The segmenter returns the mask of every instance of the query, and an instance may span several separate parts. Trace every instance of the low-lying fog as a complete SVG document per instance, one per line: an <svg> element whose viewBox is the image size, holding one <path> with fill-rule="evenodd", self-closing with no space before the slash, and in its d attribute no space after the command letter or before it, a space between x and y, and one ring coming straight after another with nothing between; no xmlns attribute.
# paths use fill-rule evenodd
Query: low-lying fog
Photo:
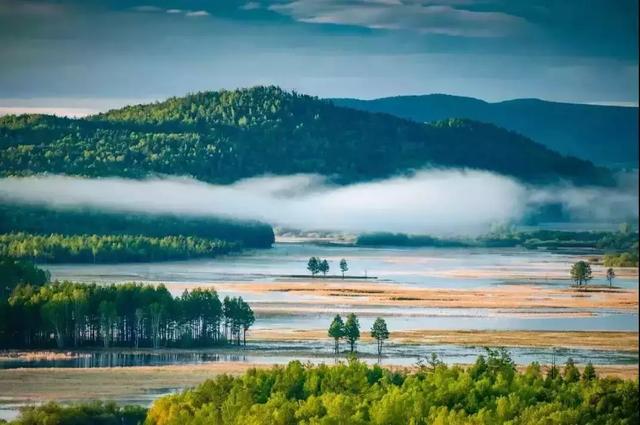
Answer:
<svg viewBox="0 0 640 425"><path fill-rule="evenodd" d="M247 179L228 185L214 185L187 178L152 178L144 180L132 180L120 178L102 178L94 179L53 175L0 179L0 201L40 204L46 204L55 208L90 207L120 211L220 216L263 221L274 225L303 230L328 230L357 233L376 231L385 231L440 235L470 235L486 232L492 224L517 222L533 210L547 204L561 204L572 220L587 222L599 221L620 222L638 217L638 172L622 176L617 188L577 187L567 184L540 186L526 185L512 178L484 171L450 169L421 171L410 177L397 177L379 181L341 186L330 185L321 175L268 176Z"/></svg>

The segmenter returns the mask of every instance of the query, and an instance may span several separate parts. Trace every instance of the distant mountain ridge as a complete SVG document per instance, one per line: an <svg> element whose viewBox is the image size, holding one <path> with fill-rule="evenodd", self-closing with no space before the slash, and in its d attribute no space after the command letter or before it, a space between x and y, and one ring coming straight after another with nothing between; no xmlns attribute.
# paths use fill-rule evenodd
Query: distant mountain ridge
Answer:
<svg viewBox="0 0 640 425"><path fill-rule="evenodd" d="M565 180L580 184L612 184L613 178L609 170L597 167L587 161L561 155L519 134L492 125L469 120L450 119L424 124L389 115L336 106L332 102L272 87L256 87L242 90L197 93L149 104L129 106L81 119L71 119L42 115L0 116L0 175L29 175L43 172L96 177L113 176L140 178L155 174L185 175L213 183L229 183L244 178L268 174L318 173L340 184L380 179L428 167L454 167L487 170L515 177L526 182L544 183Z"/></svg>
<svg viewBox="0 0 640 425"><path fill-rule="evenodd" d="M345 98L331 99L336 105L374 112L387 113L420 122L438 121L447 118L464 118L493 124L519 133L563 154L589 160L597 164L614 167L638 167L638 107L591 105L553 102L536 99L518 99L492 103L474 98L440 94L389 97L369 100Z"/></svg>

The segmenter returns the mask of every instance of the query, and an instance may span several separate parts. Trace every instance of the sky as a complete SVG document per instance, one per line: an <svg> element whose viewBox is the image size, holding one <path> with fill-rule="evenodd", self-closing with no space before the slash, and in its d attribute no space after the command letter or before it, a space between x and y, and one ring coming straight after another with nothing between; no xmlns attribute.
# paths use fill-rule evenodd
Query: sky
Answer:
<svg viewBox="0 0 640 425"><path fill-rule="evenodd" d="M372 98L408 94L445 93L498 101L516 98L536 98L567 102L630 105L638 105L638 0L255 0L0 0L0 113L40 111L76 115L193 92L272 84L316 96Z"/></svg>

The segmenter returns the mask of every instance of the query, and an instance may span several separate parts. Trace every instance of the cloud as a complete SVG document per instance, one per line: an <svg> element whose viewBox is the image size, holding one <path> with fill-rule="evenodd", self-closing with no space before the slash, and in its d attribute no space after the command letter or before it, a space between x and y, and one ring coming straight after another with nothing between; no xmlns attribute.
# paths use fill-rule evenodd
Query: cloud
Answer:
<svg viewBox="0 0 640 425"><path fill-rule="evenodd" d="M287 3L270 5L270 10L287 15L301 22L360 26L375 29L398 30L407 30L425 33L472 37L498 37L511 35L519 32L528 27L527 21L522 18L501 12L487 11L473 11L455 7L451 4L461 4L467 2L435 2L427 3L415 1L382 0L374 1L332 0L295 0Z"/></svg>
<svg viewBox="0 0 640 425"><path fill-rule="evenodd" d="M119 211L216 216L265 221L273 225L304 230L328 230L350 232L390 231L439 235L472 235L487 232L492 224L519 221L531 208L550 203L560 202L584 220L607 219L619 222L633 214L637 217L637 190L580 188L570 186L528 187L511 178L482 171L458 170L431 170L420 172L411 177L399 177L373 182L339 186L330 185L319 175L303 175L250 178L228 185L212 185L186 178L131 180L116 178L95 179L61 176L12 177L0 179L0 201L45 204L56 208L89 207Z"/></svg>
<svg viewBox="0 0 640 425"><path fill-rule="evenodd" d="M185 10L173 8L166 9L155 6L149 5L140 5L142 6L137 6L130 9L136 12L149 13L164 13L176 15L182 15L188 17L203 17L210 16L210 13L204 10Z"/></svg>
<svg viewBox="0 0 640 425"><path fill-rule="evenodd" d="M202 17L211 15L206 11L202 10L201 10L197 10L199 11L187 11L185 14L185 16L190 17Z"/></svg>
<svg viewBox="0 0 640 425"><path fill-rule="evenodd" d="M254 10L259 9L262 7L260 3L253 1L249 1L251 2L246 3L242 6L241 7L242 10Z"/></svg>

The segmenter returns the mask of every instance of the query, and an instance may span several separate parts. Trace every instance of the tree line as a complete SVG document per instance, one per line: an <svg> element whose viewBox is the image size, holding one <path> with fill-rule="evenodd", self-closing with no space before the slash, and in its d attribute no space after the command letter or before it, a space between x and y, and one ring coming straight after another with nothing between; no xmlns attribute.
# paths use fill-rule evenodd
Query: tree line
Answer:
<svg viewBox="0 0 640 425"><path fill-rule="evenodd" d="M500 226L495 226L491 232L477 237L441 238L425 235L417 235L383 232L362 234L357 236L356 245L361 246L398 246L421 247L512 247L521 246L528 249L544 248L548 249L565 248L591 248L603 251L613 258L624 255L624 261L637 261L638 243L638 232L627 224L622 224L617 232L609 231L571 231L549 230L518 231L515 227L506 225Z"/></svg>
<svg viewBox="0 0 640 425"><path fill-rule="evenodd" d="M58 282L37 284L24 282L19 271L12 274L19 277L1 286L11 290L9 295L0 299L0 346L7 347L87 347L104 346L144 347L205 346L228 343L246 344L246 333L256 320L250 305L240 297L220 299L216 291L212 289L185 290L179 297L173 297L164 285L153 286L133 283L105 285ZM14 260L14 270L24 266L24 262Z"/></svg>
<svg viewBox="0 0 640 425"><path fill-rule="evenodd" d="M167 236L188 236L210 240L223 240L249 248L269 248L274 241L273 229L267 224L250 221L241 221L208 217L132 212L114 212L89 208L61 209L8 202L0 199L0 233L13 233L20 232L38 235L58 234L65 235L138 235L159 238Z"/></svg>
<svg viewBox="0 0 640 425"><path fill-rule="evenodd" d="M593 279L593 275L592 271L591 266L588 262L584 261L578 261L571 266L570 273L571 278L578 288L585 288L589 281ZM605 277L609 285L609 287L613 287L613 280L617 277L613 268L609 267L606 271Z"/></svg>
<svg viewBox="0 0 640 425"><path fill-rule="evenodd" d="M75 235L50 234L46 235L38 235L23 233L0 234L0 255L23 259L28 259L42 263L59 263L63 262L94 263L134 262L176 260L205 257L212 257L240 250L241 244L215 239L207 239L190 236L175 236L153 237L137 235L97 235L93 234Z"/></svg>

